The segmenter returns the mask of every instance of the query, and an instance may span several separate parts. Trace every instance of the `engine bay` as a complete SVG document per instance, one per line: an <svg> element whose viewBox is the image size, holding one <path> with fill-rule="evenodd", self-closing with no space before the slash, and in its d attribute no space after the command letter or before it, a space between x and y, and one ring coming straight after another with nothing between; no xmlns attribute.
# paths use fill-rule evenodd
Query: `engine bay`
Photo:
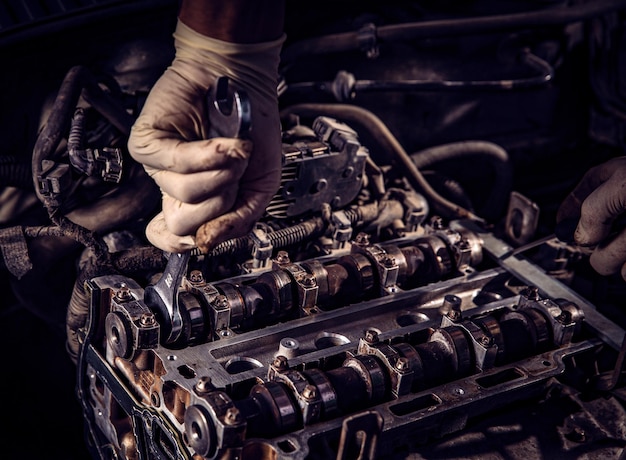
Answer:
<svg viewBox="0 0 626 460"><path fill-rule="evenodd" d="M126 148L129 131L155 81L171 61L176 2L98 2L45 13L19 16L19 2L8 2L0 16L16 21L0 28L0 45L10 60L3 87L0 137L5 141L0 238L10 312L25 309L62 336L90 456L102 459L163 459L586 458L621 458L626 447L623 366L626 351L623 279L619 276L599 276L589 265L589 251L555 236L555 217L559 204L590 167L624 153L626 34L623 1L504 1L500 2L319 2L308 6L289 2L278 92L282 127L282 174L280 186L252 233L219 244L209 252L167 253L149 244L144 235L147 222L160 210L160 191ZM34 349L32 360L45 359L46 350ZM17 398L16 411L25 410L28 398ZM4 377L19 387L20 375Z"/></svg>

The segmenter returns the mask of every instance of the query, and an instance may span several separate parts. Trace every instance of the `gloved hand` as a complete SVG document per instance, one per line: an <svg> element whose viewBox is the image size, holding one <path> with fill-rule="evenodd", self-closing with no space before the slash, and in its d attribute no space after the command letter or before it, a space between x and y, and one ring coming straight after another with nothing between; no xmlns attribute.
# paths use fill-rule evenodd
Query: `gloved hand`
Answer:
<svg viewBox="0 0 626 460"><path fill-rule="evenodd" d="M626 211L626 157L619 157L610 160L589 170L580 182L562 203L557 214L557 236L560 228L567 227L573 222L578 222L573 235L573 242L583 247L589 247L592 251L590 257L590 264L600 275L609 275L620 272L622 276L626 281L626 229L615 225L615 220Z"/></svg>
<svg viewBox="0 0 626 460"><path fill-rule="evenodd" d="M180 252L197 246L205 253L223 240L245 235L262 215L266 206L278 188L281 174L281 137L277 97L277 70L283 38L269 42L250 44L239 44L222 41L197 33L179 20L174 34L176 53L174 61L152 88L140 115L132 128L128 143L130 153L145 169L160 187L163 195L161 212L147 225L146 234L151 243L167 252ZM206 107L207 93L218 77L227 76L235 89L245 91L250 99L252 118L251 140L227 138L207 139L210 128Z"/></svg>

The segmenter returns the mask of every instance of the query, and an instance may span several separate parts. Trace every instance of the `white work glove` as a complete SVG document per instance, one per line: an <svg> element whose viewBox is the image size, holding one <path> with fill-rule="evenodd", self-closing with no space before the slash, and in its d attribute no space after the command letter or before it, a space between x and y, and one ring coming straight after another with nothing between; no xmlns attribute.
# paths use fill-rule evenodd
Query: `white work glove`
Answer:
<svg viewBox="0 0 626 460"><path fill-rule="evenodd" d="M610 160L591 169L586 173L581 181L562 203L557 214L557 230L560 225L571 225L577 221L577 225L573 235L573 241L576 245L591 248L590 264L600 275L609 275L621 272L622 277L626 280L626 228L615 228L614 223L617 218L626 212L626 157L619 157Z"/></svg>
<svg viewBox="0 0 626 460"><path fill-rule="evenodd" d="M130 153L156 182L163 192L162 211L147 226L146 235L151 243L167 252L181 252L197 246L205 253L222 241L247 234L262 214L279 185L281 172L281 133L277 97L278 66L280 51L284 37L276 41L253 44L238 44L222 41L199 34L179 21L174 34L176 51L175 59L151 90L140 115L132 128L128 143ZM251 140L228 138L208 138L210 129L206 107L208 90L220 76L228 77L234 89L245 91L250 99L252 118Z"/></svg>

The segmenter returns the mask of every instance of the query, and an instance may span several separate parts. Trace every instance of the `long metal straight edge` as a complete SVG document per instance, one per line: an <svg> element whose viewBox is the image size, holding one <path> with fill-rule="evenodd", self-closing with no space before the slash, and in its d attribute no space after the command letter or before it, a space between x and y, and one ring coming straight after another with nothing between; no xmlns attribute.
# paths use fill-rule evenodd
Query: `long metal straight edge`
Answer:
<svg viewBox="0 0 626 460"><path fill-rule="evenodd" d="M497 238L491 232L486 232L473 222L463 220L462 225L478 234L482 240L484 249L499 265L525 282L537 287L549 297L566 299L576 304L584 311L585 321L599 338L616 350L620 350L625 334L625 330L597 311L596 306L564 284L545 273L542 269L521 256L518 252L513 253L514 249L505 242Z"/></svg>

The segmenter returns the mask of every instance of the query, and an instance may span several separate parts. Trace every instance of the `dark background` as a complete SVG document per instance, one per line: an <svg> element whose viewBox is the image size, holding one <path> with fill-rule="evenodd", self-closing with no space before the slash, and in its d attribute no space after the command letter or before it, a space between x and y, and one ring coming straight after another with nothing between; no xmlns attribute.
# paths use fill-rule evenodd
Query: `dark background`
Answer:
<svg viewBox="0 0 626 460"><path fill-rule="evenodd" d="M608 77L594 80L595 88L612 96L623 90L626 57L600 51L591 71L588 66L589 51L580 37L583 28L564 35L571 43L558 34L553 41L568 54L561 56L544 50L557 63L555 84L544 89L503 94L456 94L362 95L357 101L365 106L379 107L400 141L413 151L435 144L471 138L490 140L505 145L517 170L514 187L542 205L540 232L551 232L557 205L588 167L621 151L619 125L595 104L594 95L584 90L595 73ZM84 441L81 409L75 394L75 368L65 350L64 318L82 248L71 241L48 239L29 247L35 268L19 281L3 269L0 273L0 347L4 360L0 383L2 402L2 427L0 431L0 459L44 458L68 460L90 458ZM0 73L0 156L16 158L28 164L39 126L42 108L72 66L82 64L101 72L110 71L101 64L114 61L126 40L142 36L170 46L177 1L10 1L0 0L0 55L4 60ZM428 11L431 19L477 14L493 14L545 8L561 3L557 1L523 0L502 2L429 2L379 2L332 1L288 2L287 32L290 42L320 34L354 29L373 17L389 23L400 22L409 14L418 17ZM490 41L481 36L459 40L425 40L415 49L417 76L435 69L454 78L486 79L500 74L501 65L484 59L493 51ZM524 419L525 436L538 436L546 451L555 426L569 414L555 411L549 404L537 408L519 407L493 420L503 426ZM308 56L286 74L293 80L332 80L345 57ZM584 294L606 303L621 321L624 316L614 299L623 299L623 285L585 273ZM376 78L405 59L392 53L389 61L376 66L366 59L355 59L354 68L361 78ZM3 225L46 225L47 216L41 207L35 206ZM476 189L479 196L485 193L481 171L460 164L460 178L470 190ZM453 445L438 453L436 445L422 451L431 458L462 457L468 453ZM168 52L156 58L151 75L157 77L172 56ZM479 447L485 455L498 451L501 438L493 437L491 444L483 439ZM447 117L456 107L475 107L455 122L446 124ZM475 429L488 434L487 423ZM373 11L363 16L356 7ZM294 95L288 95L283 102L293 102Z"/></svg>

